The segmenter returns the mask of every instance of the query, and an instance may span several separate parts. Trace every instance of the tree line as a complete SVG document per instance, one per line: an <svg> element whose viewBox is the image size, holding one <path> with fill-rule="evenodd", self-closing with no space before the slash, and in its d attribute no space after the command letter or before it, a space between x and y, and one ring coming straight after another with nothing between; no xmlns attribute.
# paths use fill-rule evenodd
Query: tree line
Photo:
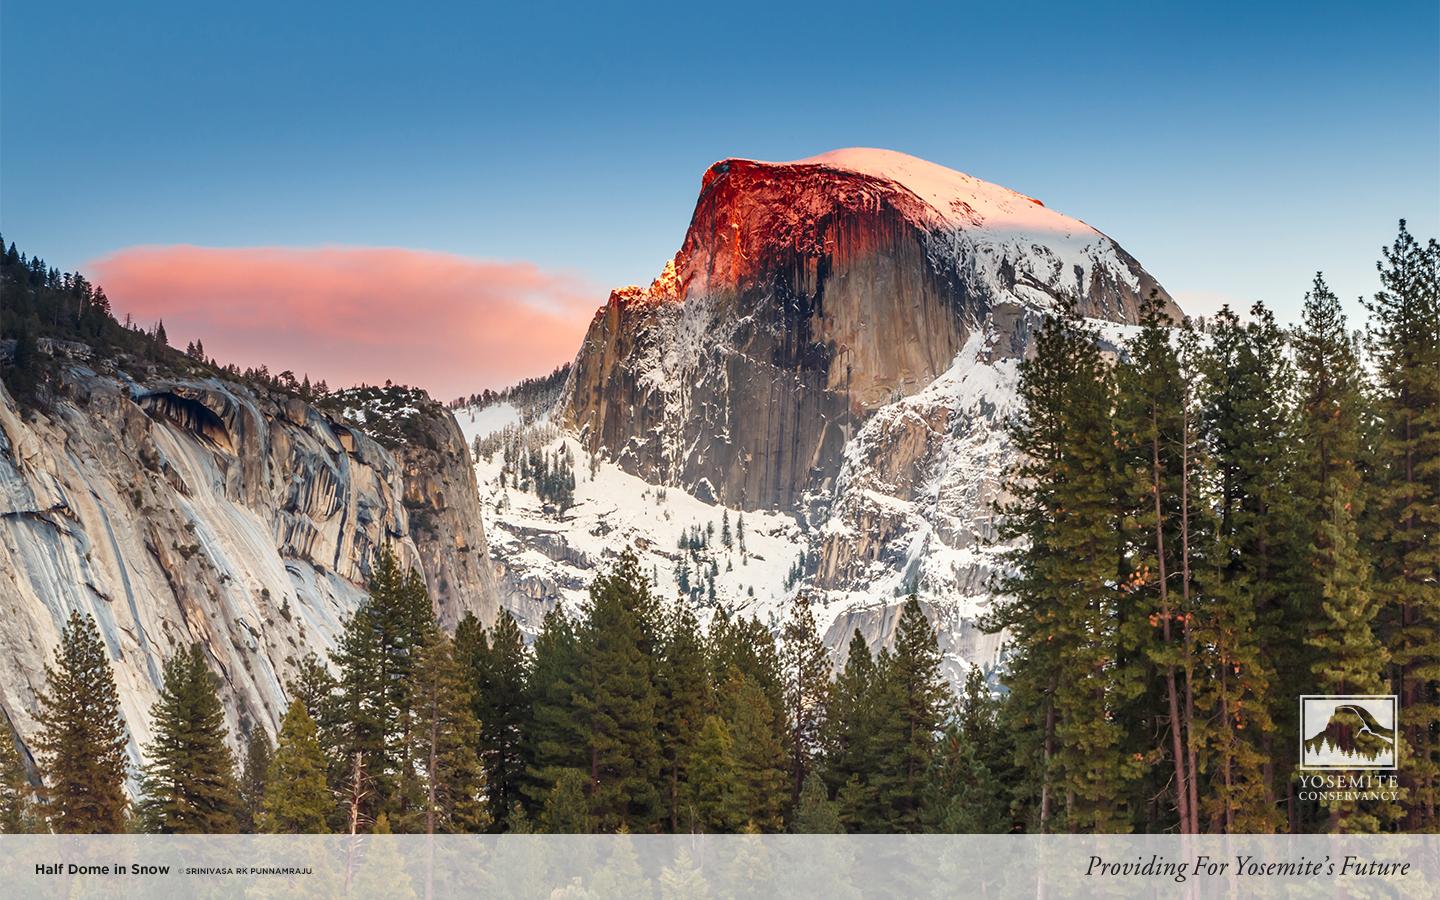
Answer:
<svg viewBox="0 0 1440 900"><path fill-rule="evenodd" d="M1350 333L1336 297L1317 274L1297 328L1282 329L1262 304L1245 321L1225 308L1202 335L1187 322L1174 329L1156 297L1143 307L1139 328L1111 362L1083 320L1071 310L1048 320L1020 377L1024 412L1009 432L1024 460L1009 474L1014 500L1003 507L1003 537L1020 541L999 589L1005 600L989 624L1011 636L1003 681L1011 689L1001 717L1016 737L1013 759L1025 774L1019 791L1038 830L1116 832L1434 831L1440 728L1440 292L1440 248L1414 240L1404 224L1379 266L1382 289L1369 303L1369 333ZM1398 694L1398 796L1320 799L1300 789L1299 697L1307 694ZM1366 724L1353 716L1338 725L1356 736Z"/></svg>
<svg viewBox="0 0 1440 900"><path fill-rule="evenodd" d="M203 833L737 832L922 831L976 825L964 801L971 794L968 735L994 732L994 702L980 679L973 679L964 719L942 675L935 631L914 597L904 606L893 647L874 655L857 631L838 679L805 600L797 600L778 636L757 620L717 617L703 630L686 602L663 600L629 551L592 586L589 603L573 618L558 608L548 614L531 648L507 613L489 630L469 615L450 637L438 627L423 580L383 553L372 575L368 600L347 623L328 662L309 654L286 689L291 702L273 742L260 726L250 728L240 761L231 756L217 680L198 644L180 652L167 664L133 807L125 798L127 736L103 643L93 619L72 614L39 699L38 782L33 785L12 741L5 741L0 829L8 831ZM1007 817L977 823L1009 830Z"/></svg>

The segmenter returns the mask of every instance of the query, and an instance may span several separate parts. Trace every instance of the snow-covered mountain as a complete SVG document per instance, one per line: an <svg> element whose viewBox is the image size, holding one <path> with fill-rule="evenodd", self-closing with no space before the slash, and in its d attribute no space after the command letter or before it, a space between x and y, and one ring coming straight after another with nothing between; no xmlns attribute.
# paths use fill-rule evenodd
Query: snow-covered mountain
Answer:
<svg viewBox="0 0 1440 900"><path fill-rule="evenodd" d="M1099 322L1133 323L1145 295L1170 296L1118 244L1097 230L1024 195L900 153L850 148L787 164L728 159L707 170L682 248L650 286L618 289L596 314L561 397L533 424L510 423L530 443L577 457L577 506L563 515L500 485L498 462L477 462L489 532L510 586L511 605L530 621L549 601L578 600L598 559L634 544L667 591L698 564L716 568L716 603L769 618L780 615L785 599L803 591L831 614L830 644L840 650L856 626L878 643L888 639L898 599L914 590L929 607L955 657L989 661L997 640L974 631L972 618L989 600L987 581L997 562L991 507L1011 453L1002 425L1015 408L1016 370L1044 316L1065 300ZM692 526L737 520L743 510L759 560L679 548ZM469 439L490 433L495 408L458 416Z"/></svg>

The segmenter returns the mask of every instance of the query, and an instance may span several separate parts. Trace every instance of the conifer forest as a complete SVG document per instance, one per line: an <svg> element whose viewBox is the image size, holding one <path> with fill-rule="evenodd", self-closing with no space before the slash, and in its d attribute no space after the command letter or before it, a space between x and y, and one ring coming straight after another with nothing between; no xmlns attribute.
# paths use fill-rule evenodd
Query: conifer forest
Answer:
<svg viewBox="0 0 1440 900"><path fill-rule="evenodd" d="M954 685L944 678L935 629L914 595L904 603L892 643L875 653L858 631L838 659L825 646L803 593L776 626L718 611L703 626L692 603L627 553L609 562L580 611L551 610L531 641L504 610L489 629L471 615L447 634L420 577L383 552L368 581L369 601L348 622L330 657L304 658L278 733L228 734L216 679L200 645L178 648L165 670L141 772L126 766L127 729L96 623L72 613L37 702L42 731L26 757L12 734L0 743L0 832L201 833L923 833L1271 833L1440 831L1440 246L1413 238L1403 224L1383 257L1367 323L1358 331L1318 273L1298 324L1283 326L1265 306L1174 323L1155 298L1119 346L1111 347L1073 310L1050 315L1021 371L1022 412L1008 427L1022 461L1007 473L999 539L1010 547L985 629L1007 635L1001 666ZM1301 786L1299 696L1397 694L1397 790L1382 799L1308 800ZM33 348L39 334L146 349L158 339L115 323L102 292L20 261L12 247L6 263L6 333L18 346L4 380L13 394L32 393L45 376ZM505 444L514 477L537 483L563 510L574 486L573 461Z"/></svg>

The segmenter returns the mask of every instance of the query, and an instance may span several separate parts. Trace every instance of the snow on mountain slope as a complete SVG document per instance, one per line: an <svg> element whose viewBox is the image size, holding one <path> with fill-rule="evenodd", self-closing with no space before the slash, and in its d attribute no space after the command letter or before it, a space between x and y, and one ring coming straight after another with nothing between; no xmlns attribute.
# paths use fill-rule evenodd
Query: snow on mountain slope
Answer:
<svg viewBox="0 0 1440 900"><path fill-rule="evenodd" d="M1010 291L1017 298L1049 309L1057 292L1081 297L1095 277L1112 278L1135 295L1142 294L1142 273L1114 241L1086 223L1048 208L1039 200L928 161L894 151L869 148L847 148L780 165L838 169L892 182L912 193L926 206L916 217L937 241L934 249L956 261L973 259L981 279L993 285L1013 281ZM1007 264L1027 278L1008 276L1001 269Z"/></svg>
<svg viewBox="0 0 1440 900"><path fill-rule="evenodd" d="M660 583L672 590L680 560L677 523L724 516L711 502L766 524L767 534L791 545L764 550L767 578L724 571L716 581L716 601L773 616L802 590L831 618L827 642L840 653L857 626L875 646L888 638L900 599L915 592L933 615L951 659L995 663L999 639L975 631L1000 560L993 509L1011 453L1004 427L1015 410L1018 370L1046 316L1063 304L1116 332L1137 323L1141 302L1153 293L1168 303L1164 289L1110 237L1023 194L893 151L853 148L783 164L728 158L708 168L681 248L650 287L618 289L595 316L553 414L532 438L554 453L562 441L578 455L577 471L588 471L592 456L601 460L593 491L613 491L606 514L582 478L569 519L528 500L492 495L487 511L513 599L530 624L548 600L571 600L584 589L597 558L632 543L643 548ZM669 519L624 511L661 493L675 506ZM499 469L479 472L483 492L499 490ZM733 562L690 556L685 565Z"/></svg>
<svg viewBox="0 0 1440 900"><path fill-rule="evenodd" d="M675 487L655 486L582 449L576 435L557 426L553 413L524 427L492 408L458 410L456 416L469 443L494 437L506 427L532 436L538 449L549 454L571 452L575 459L575 506L565 512L516 487L512 477L501 487L502 453L474 453L486 530L509 607L527 632L535 632L546 609L559 602L573 613L585 602L590 582L627 547L634 549L664 597L686 597L705 623L718 608L776 625L796 595L805 594L839 665L852 632L858 627L876 649L890 640L897 622L896 605L912 592L919 596L939 631L948 673L957 680L971 661L989 668L997 662L1000 637L981 633L974 623L990 604L989 578L999 567L990 503L1000 495L1000 473L1011 457L1002 422L1015 411L1016 359L989 360L994 334L972 337L948 371L919 394L896 401L873 414L845 447L845 461L833 492L809 499L825 513L813 522L789 512L725 508ZM680 548L681 538L698 528L707 535L706 547L694 552ZM720 540L726 518L735 533L744 519L745 553L735 537L727 549ZM682 568L700 588L688 596L679 591ZM714 571L714 601L703 572Z"/></svg>
<svg viewBox="0 0 1440 900"><path fill-rule="evenodd" d="M719 607L747 617L754 615L768 622L782 614L785 599L795 593L784 584L806 543L794 518L777 512L747 512L715 506L677 489L651 485L607 462L583 452L573 434L561 432L548 414L523 427L518 417L500 415L492 408L456 410L456 418L472 448L483 513L492 553L510 590L507 604L525 631L535 633L545 610L560 602L573 614L587 599L590 582L628 548L633 548L665 597L678 597L677 571L683 557L695 583L706 587L694 601L703 622ZM502 486L503 453L474 452L475 441L502 433L507 426L515 428L539 450L553 455L569 449L575 459L575 506L563 512L515 485L512 477ZM692 553L679 547L681 538L698 528L705 534L705 547ZM715 599L711 602L706 574L714 567ZM722 536L727 515L732 535L730 547L723 545Z"/></svg>

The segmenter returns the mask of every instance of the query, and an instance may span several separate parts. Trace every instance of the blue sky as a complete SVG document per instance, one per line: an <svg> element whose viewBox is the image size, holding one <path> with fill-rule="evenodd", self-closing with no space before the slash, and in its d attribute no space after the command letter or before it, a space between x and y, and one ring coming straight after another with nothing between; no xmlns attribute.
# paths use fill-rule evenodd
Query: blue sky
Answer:
<svg viewBox="0 0 1440 900"><path fill-rule="evenodd" d="M593 286L597 306L610 287L650 280L679 246L706 166L729 155L783 161L852 145L897 149L1027 193L1110 234L1171 290L1267 300L1290 319L1317 268L1345 300L1377 289L1373 265L1403 216L1422 239L1440 234L1440 6L1433 2L1266 4L947 3L853 4L592 4L116 3L13 0L0 17L0 226L6 238L68 270L134 244L184 244L232 248L341 244L426 249L491 260L526 260Z"/></svg>

